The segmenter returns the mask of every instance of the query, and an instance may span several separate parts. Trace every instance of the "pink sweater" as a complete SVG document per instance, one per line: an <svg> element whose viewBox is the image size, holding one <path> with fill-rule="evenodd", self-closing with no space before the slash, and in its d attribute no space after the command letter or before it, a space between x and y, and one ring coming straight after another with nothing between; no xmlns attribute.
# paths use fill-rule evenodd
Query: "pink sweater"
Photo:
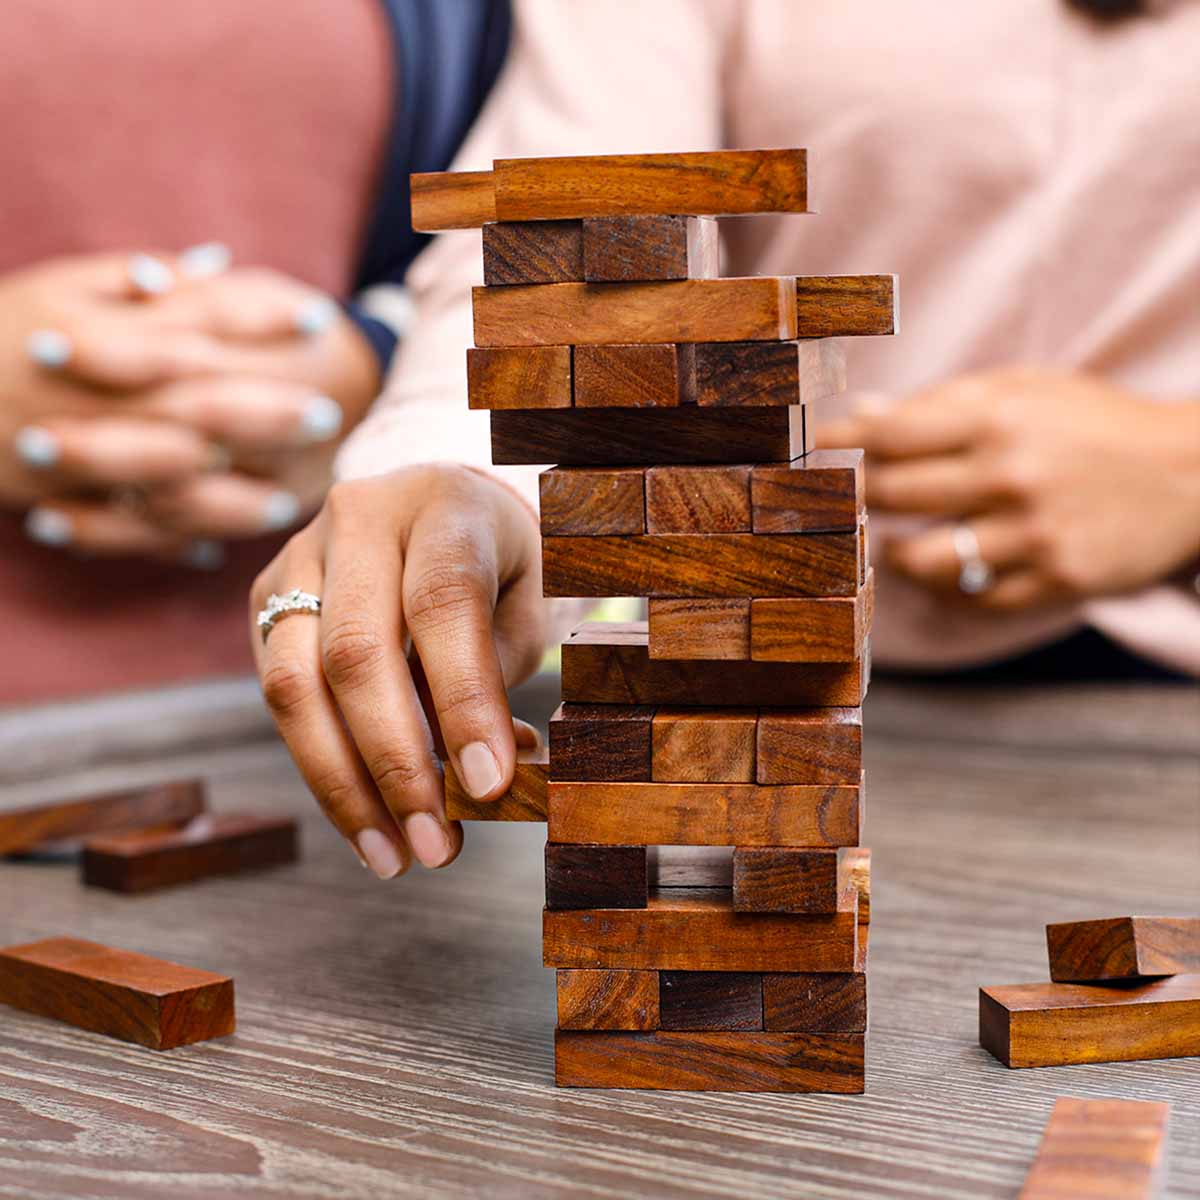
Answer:
<svg viewBox="0 0 1200 1200"><path fill-rule="evenodd" d="M896 396L966 370L1020 361L1099 372L1163 401L1196 394L1200 371L1200 122L1197 118L1196 64L1200 62L1200 3L1165 4L1153 15L1101 29L1057 0L906 0L654 0L526 0L518 5L518 37L506 72L455 166L475 170L507 156L796 145L809 146L821 215L726 222L726 274L899 272L904 332L895 337L849 343L851 388ZM454 458L488 464L488 415L466 411L464 348L471 344L468 287L480 277L478 233L441 235L415 264L408 281L420 315L373 415L342 450L340 474L361 476L409 462ZM874 646L878 661L893 665L949 667L1000 658L1090 624L1141 654L1200 675L1200 600L1188 581L1060 609L1010 617L978 616L948 607L926 592L890 575L882 579ZM496 468L534 498L535 469Z"/></svg>

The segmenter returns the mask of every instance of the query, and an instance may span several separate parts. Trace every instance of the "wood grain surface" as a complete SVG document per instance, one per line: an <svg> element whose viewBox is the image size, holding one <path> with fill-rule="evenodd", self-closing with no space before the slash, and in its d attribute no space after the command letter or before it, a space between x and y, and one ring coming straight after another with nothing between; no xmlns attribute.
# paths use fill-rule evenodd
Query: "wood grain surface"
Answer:
<svg viewBox="0 0 1200 1200"><path fill-rule="evenodd" d="M548 842L545 849L546 889L546 908L553 910L646 908L648 893L646 849L645 845L583 845Z"/></svg>
<svg viewBox="0 0 1200 1200"><path fill-rule="evenodd" d="M732 888L732 846L649 845L647 849L647 864L649 883L652 888L673 887L711 887Z"/></svg>
<svg viewBox="0 0 1200 1200"><path fill-rule="evenodd" d="M765 1030L821 1033L862 1033L866 1031L868 1018L867 977L862 970L856 972L767 974L762 979L763 1009L763 1026Z"/></svg>
<svg viewBox="0 0 1200 1200"><path fill-rule="evenodd" d="M636 468L618 468L596 469L559 467L541 472L539 476L539 503L541 532L545 536L589 536L642 534L645 530L644 472Z"/></svg>
<svg viewBox="0 0 1200 1200"><path fill-rule="evenodd" d="M646 781L651 779L652 721L655 710L649 706L586 704L568 702L559 706L549 722L550 779L561 780Z"/></svg>
<svg viewBox="0 0 1200 1200"><path fill-rule="evenodd" d="M760 712L757 728L757 781L761 784L852 784L858 780L862 770L862 715L860 707L826 708L806 709L765 709Z"/></svg>
<svg viewBox="0 0 1200 1200"><path fill-rule="evenodd" d="M734 849L732 901L734 911L825 914L837 911L843 878L839 874L839 855L838 850L781 846L761 847L740 846Z"/></svg>
<svg viewBox="0 0 1200 1200"><path fill-rule="evenodd" d="M557 1019L559 1029L619 1030L646 1031L659 1029L659 972L597 969L568 970L556 971Z"/></svg>
<svg viewBox="0 0 1200 1200"><path fill-rule="evenodd" d="M663 707L656 710L652 724L651 780L658 782L754 783L755 779L755 758L757 711L753 709L736 709Z"/></svg>
<svg viewBox="0 0 1200 1200"><path fill-rule="evenodd" d="M532 758L516 763L513 781L508 791L494 801L478 802L466 792L450 764L443 763L444 796L446 816L451 820L518 822L542 822L546 820L548 802L547 793L549 765L545 750L535 753L540 762Z"/></svg>
<svg viewBox="0 0 1200 1200"><path fill-rule="evenodd" d="M416 173L410 175L412 229L421 232L434 232L446 230L476 228L497 219L492 171Z"/></svg>
<svg viewBox="0 0 1200 1200"><path fill-rule="evenodd" d="M651 659L713 660L745 660L751 658L751 600L747 598L733 599L670 599L654 598L648 602L648 652Z"/></svg>
<svg viewBox="0 0 1200 1200"><path fill-rule="evenodd" d="M694 402L695 394L694 352L690 345L625 343L577 346L574 351L574 404L581 408L621 408L676 407Z"/></svg>
<svg viewBox="0 0 1200 1200"><path fill-rule="evenodd" d="M589 282L667 281L694 278L714 278L720 275L718 223L711 218L655 214L651 215L594 217L582 220L584 277Z"/></svg>
<svg viewBox="0 0 1200 1200"><path fill-rule="evenodd" d="M797 312L797 336L804 338L826 338L863 335L888 335L897 332L898 277L892 275L802 276L796 278Z"/></svg>
<svg viewBox="0 0 1200 1200"><path fill-rule="evenodd" d="M583 257L583 226L579 220L559 220L555 221L485 223L482 228L483 271L485 286L579 282L584 280Z"/></svg>
<svg viewBox="0 0 1200 1200"><path fill-rule="evenodd" d="M750 479L751 467L747 465L690 467L653 467L645 472L646 506L646 528L649 533L751 533Z"/></svg>
<svg viewBox="0 0 1200 1200"><path fill-rule="evenodd" d="M1200 917L1131 916L1047 925L1046 932L1051 979L1059 982L1094 981L1192 973L1200 974Z"/></svg>
<svg viewBox="0 0 1200 1200"><path fill-rule="evenodd" d="M667 1030L723 1031L757 1031L763 1029L763 1003L762 974L754 972L663 971L659 973L660 993L660 1028Z"/></svg>
<svg viewBox="0 0 1200 1200"><path fill-rule="evenodd" d="M842 854L842 867L847 877L852 881L858 892L858 908L860 924L870 924L871 896L871 863L872 859L871 848L857 846L848 848Z"/></svg>
<svg viewBox="0 0 1200 1200"><path fill-rule="evenodd" d="M757 661L796 662L847 662L863 656L869 634L875 587L873 568L868 568L865 582L854 597L817 598L759 598L749 601L749 656ZM653 627L651 623L651 651L653 655Z"/></svg>
<svg viewBox="0 0 1200 1200"><path fill-rule="evenodd" d="M771 342L760 341L700 344L695 347L695 394L697 403L706 406L740 406L791 405L822 400L845 390L846 376L844 352L836 342L821 338L799 341Z"/></svg>
<svg viewBox="0 0 1200 1200"><path fill-rule="evenodd" d="M751 477L751 500L754 531L760 533L796 533L857 529L865 506L863 455L861 450L839 450L819 449L786 464L755 467Z"/></svg>
<svg viewBox="0 0 1200 1200"><path fill-rule="evenodd" d="M469 348L467 354L468 407L473 410L569 409L572 404L572 354L570 346L544 346L540 347L503 347L487 349Z"/></svg>

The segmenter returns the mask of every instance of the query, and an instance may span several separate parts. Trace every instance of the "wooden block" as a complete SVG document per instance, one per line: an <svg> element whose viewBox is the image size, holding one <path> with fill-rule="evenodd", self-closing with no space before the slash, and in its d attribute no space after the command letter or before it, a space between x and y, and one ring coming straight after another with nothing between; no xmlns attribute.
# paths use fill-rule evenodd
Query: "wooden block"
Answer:
<svg viewBox="0 0 1200 1200"><path fill-rule="evenodd" d="M844 878L839 875L839 850L792 847L742 847L734 849L732 901L735 910L741 912L759 912L825 914L837 911Z"/></svg>
<svg viewBox="0 0 1200 1200"><path fill-rule="evenodd" d="M755 709L660 708L655 713L652 723L652 746L651 779L656 782L755 782L755 752L757 713Z"/></svg>
<svg viewBox="0 0 1200 1200"><path fill-rule="evenodd" d="M233 979L144 955L69 937L56 937L0 950L0 1003L154 1049L163 1050L233 1033L235 1028Z"/></svg>
<svg viewBox="0 0 1200 1200"><path fill-rule="evenodd" d="M858 909L860 925L870 924L871 852L870 848L857 846L845 849L842 854L841 868L845 876L852 881L858 893Z"/></svg>
<svg viewBox="0 0 1200 1200"><path fill-rule="evenodd" d="M665 463L786 462L795 456L802 441L804 412L799 408L767 408L750 410L704 409L691 407L628 409L594 408L494 411L490 415L492 459L496 465L557 463L563 465L652 465Z"/></svg>
<svg viewBox="0 0 1200 1200"><path fill-rule="evenodd" d="M851 664L831 663L791 664L767 662L713 662L649 658L646 623L616 634L602 623L584 623L562 646L562 696L569 701L593 700L598 703L693 705L700 699L718 696L731 707L767 704L846 706L860 704L866 692L868 656Z"/></svg>
<svg viewBox="0 0 1200 1200"><path fill-rule="evenodd" d="M751 647L751 607L754 602L749 599L716 600L712 599L650 599L648 607L648 650L650 659L719 660L749 660Z"/></svg>
<svg viewBox="0 0 1200 1200"><path fill-rule="evenodd" d="M791 339L796 337L796 293L794 277L754 276L653 283L572 283L473 289L474 340L477 346L637 343L679 343Z"/></svg>
<svg viewBox="0 0 1200 1200"><path fill-rule="evenodd" d="M1046 932L1051 978L1056 981L1095 981L1192 973L1200 973L1200 917L1133 916L1046 925Z"/></svg>
<svg viewBox="0 0 1200 1200"><path fill-rule="evenodd" d="M649 1033L580 1032L555 1030L555 1082L560 1087L622 1088L676 1090L855 1094L864 1091L864 1039L862 1035L658 1031Z"/></svg>
<svg viewBox="0 0 1200 1200"><path fill-rule="evenodd" d="M550 746L550 779L561 780L646 781L651 779L651 750L653 707L565 703L559 706L549 722Z"/></svg>
<svg viewBox="0 0 1200 1200"><path fill-rule="evenodd" d="M1008 1067L1014 1068L1181 1057L1200 1055L1200 976L1191 973L1133 985L1087 985L1067 983L1030 983L980 989L980 1044Z"/></svg>
<svg viewBox="0 0 1200 1200"><path fill-rule="evenodd" d="M520 285L583 281L583 226L579 220L557 220L553 221L485 223L482 229L484 282L486 286Z"/></svg>
<svg viewBox="0 0 1200 1200"><path fill-rule="evenodd" d="M694 402L694 351L690 345L625 343L618 344L578 346L574 352L574 403L577 408L635 408L676 407Z"/></svg>
<svg viewBox="0 0 1200 1200"><path fill-rule="evenodd" d="M763 1006L762 975L754 972L663 971L659 974L660 994L660 1027L665 1030L756 1031L763 1029Z"/></svg>
<svg viewBox="0 0 1200 1200"><path fill-rule="evenodd" d="M863 335L890 335L898 330L896 302L898 291L898 278L893 275L853 275L849 276L802 276L796 278L797 312L797 336L805 338L822 338Z"/></svg>
<svg viewBox="0 0 1200 1200"><path fill-rule="evenodd" d="M618 537L543 537L543 593L547 596L633 596L675 598L752 598L758 595L801 596L854 595L859 586L859 539L854 532L763 537L755 534L653 534Z"/></svg>
<svg viewBox="0 0 1200 1200"><path fill-rule="evenodd" d="M572 359L570 346L546 346L542 347L505 347L490 349L467 349L468 407L474 410L524 410L569 409L572 403Z"/></svg>
<svg viewBox="0 0 1200 1200"><path fill-rule="evenodd" d="M1166 1173L1166 1151L1169 1110L1168 1103L1117 1099L1081 1099L1058 1097L1018 1200L1152 1200L1162 1194Z"/></svg>
<svg viewBox="0 0 1200 1200"><path fill-rule="evenodd" d="M870 569L865 583L853 597L813 598L763 598L750 600L749 619L750 657L757 661L792 662L851 662L863 655L870 628L868 614L873 610L874 572ZM651 651L653 655L653 624L651 624Z"/></svg>
<svg viewBox="0 0 1200 1200"><path fill-rule="evenodd" d="M549 793L548 836L555 841L615 844L634 842L660 845L799 846L832 847L855 845L859 840L863 786L803 786L762 787L752 784L573 783L551 783Z"/></svg>
<svg viewBox="0 0 1200 1200"><path fill-rule="evenodd" d="M847 902L850 907L834 914L799 918L790 915L736 913L727 895L714 889L674 889L650 894L647 907L556 911L548 909L543 913L543 957L545 966L571 968L598 967L661 970L712 971L853 971L855 961L857 924L853 895Z"/></svg>
<svg viewBox="0 0 1200 1200"><path fill-rule="evenodd" d="M867 1028L867 997L866 974L857 970L852 973L813 973L765 974L762 980L764 1030L821 1033L864 1033Z"/></svg>
<svg viewBox="0 0 1200 1200"><path fill-rule="evenodd" d="M451 820L522 821L545 821L547 812L547 791L549 764L547 760L538 761L528 759L517 762L513 781L508 791L495 800L488 802L476 801L466 792L449 763L443 763L446 818Z"/></svg>
<svg viewBox="0 0 1200 1200"><path fill-rule="evenodd" d="M657 889L675 887L707 887L732 888L732 846L649 845L647 849L647 866L649 887Z"/></svg>
<svg viewBox="0 0 1200 1200"><path fill-rule="evenodd" d="M714 278L719 276L719 233L716 221L711 218L655 214L639 216L586 217L582 222L584 278L590 282L668 281L695 278Z"/></svg>
<svg viewBox="0 0 1200 1200"><path fill-rule="evenodd" d="M750 476L751 468L745 464L732 466L654 467L645 473L647 531L651 533L751 533Z"/></svg>
<svg viewBox="0 0 1200 1200"><path fill-rule="evenodd" d="M411 215L413 229L420 232L435 232L444 230L476 228L497 220L493 182L493 172L489 171L416 173L410 175Z"/></svg>
<svg viewBox="0 0 1200 1200"><path fill-rule="evenodd" d="M852 784L859 779L862 769L862 710L856 706L841 708L819 708L791 710L765 709L760 713L757 730L757 779L760 784Z"/></svg>
<svg viewBox="0 0 1200 1200"><path fill-rule="evenodd" d="M844 352L837 342L825 339L779 342L758 341L702 344L695 347L695 401L702 406L754 406L792 405L822 400L845 391L846 376Z"/></svg>
<svg viewBox="0 0 1200 1200"><path fill-rule="evenodd" d="M82 859L82 879L85 884L125 893L137 893L212 876L226 875L293 862L298 858L298 828L296 820L288 817L268 817L231 813L211 813L199 815L182 828L151 831L133 831L95 836L85 843Z"/></svg>
<svg viewBox="0 0 1200 1200"><path fill-rule="evenodd" d="M645 529L644 472L636 468L552 468L539 474L539 486L541 531L544 536L640 535Z"/></svg>
<svg viewBox="0 0 1200 1200"><path fill-rule="evenodd" d="M800 148L679 153L501 159L494 162L497 210L503 219L529 220L561 217L669 213L716 216L773 212L807 212L806 151Z"/></svg>
<svg viewBox="0 0 1200 1200"><path fill-rule="evenodd" d="M813 451L787 464L758 466L751 473L752 528L758 533L800 533L858 529L865 504L862 450L822 450Z"/></svg>
<svg viewBox="0 0 1200 1200"><path fill-rule="evenodd" d="M98 832L165 826L186 822L205 809L205 786L197 779L89 798L37 804L0 811L0 855L28 850L45 842L77 838Z"/></svg>
<svg viewBox="0 0 1200 1200"><path fill-rule="evenodd" d="M558 844L548 841L545 851L546 907L551 910L588 909L640 909L646 907L648 893L646 847L639 845L598 845Z"/></svg>
<svg viewBox="0 0 1200 1200"><path fill-rule="evenodd" d="M569 1030L626 1030L651 1031L659 1028L659 976L657 972L596 969L560 970L556 973L558 1028Z"/></svg>

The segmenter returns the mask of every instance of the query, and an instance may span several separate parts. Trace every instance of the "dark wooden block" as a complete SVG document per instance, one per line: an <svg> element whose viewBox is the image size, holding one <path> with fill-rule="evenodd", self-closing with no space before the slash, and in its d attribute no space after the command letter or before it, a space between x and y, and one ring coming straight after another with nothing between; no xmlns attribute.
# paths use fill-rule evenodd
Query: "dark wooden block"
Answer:
<svg viewBox="0 0 1200 1200"><path fill-rule="evenodd" d="M819 1033L864 1033L867 1028L867 997L866 974L857 971L853 973L804 973L764 975L762 981L764 1026L765 1030Z"/></svg>
<svg viewBox="0 0 1200 1200"><path fill-rule="evenodd" d="M653 707L563 703L549 722L550 746L550 779L561 780L650 781Z"/></svg>
<svg viewBox="0 0 1200 1200"><path fill-rule="evenodd" d="M497 219L492 171L417 173L410 175L411 217L413 229L422 232L476 228Z"/></svg>
<svg viewBox="0 0 1200 1200"><path fill-rule="evenodd" d="M751 473L751 499L753 528L756 533L801 533L858 529L864 508L863 454L862 450L815 450L787 464L758 466Z"/></svg>
<svg viewBox="0 0 1200 1200"><path fill-rule="evenodd" d="M486 286L579 282L583 280L583 226L579 220L553 220L555 221L485 223L482 230L484 281Z"/></svg>
<svg viewBox="0 0 1200 1200"><path fill-rule="evenodd" d="M652 724L652 754L651 777L654 782L754 782L757 711L753 709L708 709L667 707L656 710Z"/></svg>
<svg viewBox="0 0 1200 1200"><path fill-rule="evenodd" d="M757 661L796 662L848 662L863 656L870 628L869 615L873 609L874 574L872 569L854 597L810 598L763 598L750 600L749 621L750 657ZM651 650L653 654L653 627Z"/></svg>
<svg viewBox="0 0 1200 1200"><path fill-rule="evenodd" d="M705 406L754 406L792 405L822 400L844 391L846 379L844 352L836 342L822 339L775 342L710 343L697 345L695 351L696 403Z"/></svg>
<svg viewBox="0 0 1200 1200"><path fill-rule="evenodd" d="M600 909L645 909L647 902L648 886L645 846L557 844L548 841L545 851L546 907L550 910Z"/></svg>
<svg viewBox="0 0 1200 1200"><path fill-rule="evenodd" d="M0 1003L153 1049L163 1050L230 1034L235 1028L233 979L140 954L69 937L57 937L0 950Z"/></svg>
<svg viewBox="0 0 1200 1200"><path fill-rule="evenodd" d="M482 349L467 349L468 407L474 410L524 410L569 409L572 403L572 359L570 346L549 346Z"/></svg>
<svg viewBox="0 0 1200 1200"><path fill-rule="evenodd" d="M659 1028L659 976L657 972L596 969L560 970L556 973L558 1027L562 1029L593 1030L627 1030L650 1031Z"/></svg>
<svg viewBox="0 0 1200 1200"><path fill-rule="evenodd" d="M651 659L718 660L748 660L751 655L751 599L745 598L728 600L700 599L650 599L648 607L648 650Z"/></svg>
<svg viewBox="0 0 1200 1200"><path fill-rule="evenodd" d="M546 536L636 535L645 532L644 472L637 468L553 468L539 474L541 532Z"/></svg>
<svg viewBox="0 0 1200 1200"><path fill-rule="evenodd" d="M228 875L293 862L298 858L298 827L294 818L228 813L202 814L180 829L133 831L95 836L85 843L82 859L82 879L85 884L119 892L136 893L185 883L212 876Z"/></svg>
<svg viewBox="0 0 1200 1200"><path fill-rule="evenodd" d="M580 408L633 408L676 407L694 402L694 352L690 345L634 344L581 345L574 350L574 404Z"/></svg>
<svg viewBox="0 0 1200 1200"><path fill-rule="evenodd" d="M655 215L594 217L583 219L583 244L584 278L590 282L668 281L695 278L714 278L719 276L719 235L716 221L711 218L653 214Z"/></svg>
<svg viewBox="0 0 1200 1200"><path fill-rule="evenodd" d="M898 330L896 303L899 282L895 275L853 275L849 276L802 276L796 278L797 310L797 336L804 338L823 338L864 335L890 335Z"/></svg>
<svg viewBox="0 0 1200 1200"><path fill-rule="evenodd" d="M538 761L531 758L517 762L515 769L514 778L509 790L494 801L486 802L477 801L466 792L449 762L443 763L445 812L448 820L525 821L545 821L547 812L547 791L549 764L547 760Z"/></svg>
<svg viewBox="0 0 1200 1200"><path fill-rule="evenodd" d="M853 783L859 779L862 768L862 728L861 707L821 708L791 710L765 709L760 713L757 735L757 777L760 784L806 783L810 784Z"/></svg>
<svg viewBox="0 0 1200 1200"><path fill-rule="evenodd" d="M1046 932L1051 978L1059 982L1113 980L1200 972L1200 917L1133 916L1046 925Z"/></svg>
<svg viewBox="0 0 1200 1200"><path fill-rule="evenodd" d="M675 533L694 534L751 532L750 467L745 465L734 466L654 467L645 472L646 502L646 528L649 533Z"/></svg>
<svg viewBox="0 0 1200 1200"><path fill-rule="evenodd" d="M741 912L824 913L837 912L843 880L839 878L839 850L779 846L775 847L737 847L733 856L733 908Z"/></svg>
<svg viewBox="0 0 1200 1200"><path fill-rule="evenodd" d="M666 1030L755 1031L763 1029L763 1006L762 975L754 972L714 972L664 971L659 974L660 992L660 1027Z"/></svg>
<svg viewBox="0 0 1200 1200"><path fill-rule="evenodd" d="M494 411L490 415L492 458L496 465L557 463L563 465L650 465L667 463L786 462L795 456L803 438L803 409L768 408L750 410L704 409L690 407L631 409L589 408Z"/></svg>

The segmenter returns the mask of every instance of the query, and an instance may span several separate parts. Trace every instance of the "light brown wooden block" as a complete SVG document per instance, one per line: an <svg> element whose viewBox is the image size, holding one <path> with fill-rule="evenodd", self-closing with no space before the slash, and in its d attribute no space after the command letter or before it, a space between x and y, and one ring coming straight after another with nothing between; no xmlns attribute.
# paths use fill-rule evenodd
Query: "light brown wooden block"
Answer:
<svg viewBox="0 0 1200 1200"><path fill-rule="evenodd" d="M494 162L496 210L502 220L535 220L557 218L670 213L682 215L713 216L774 212L807 212L806 151L800 148L679 153L501 159Z"/></svg>
<svg viewBox="0 0 1200 1200"><path fill-rule="evenodd" d="M842 853L841 866L844 876L852 882L858 893L858 909L860 926L870 923L871 866L871 852L870 848L857 846L845 849Z"/></svg>
<svg viewBox="0 0 1200 1200"><path fill-rule="evenodd" d="M755 467L751 474L752 527L756 533L799 533L858 529L865 506L862 450L820 450L813 451L787 464L773 464Z"/></svg>
<svg viewBox="0 0 1200 1200"><path fill-rule="evenodd" d="M580 408L626 408L675 407L694 402L694 354L691 345L635 344L581 345L574 350L574 404Z"/></svg>
<svg viewBox="0 0 1200 1200"><path fill-rule="evenodd" d="M870 627L868 616L873 607L874 573L869 569L866 581L854 597L817 598L764 598L750 600L749 656L758 661L793 662L849 662L863 655ZM653 627L651 649L653 654Z"/></svg>
<svg viewBox="0 0 1200 1200"><path fill-rule="evenodd" d="M417 173L410 175L411 215L413 229L420 232L435 232L444 230L476 228L497 219L492 171L488 171Z"/></svg>
<svg viewBox="0 0 1200 1200"><path fill-rule="evenodd" d="M543 536L572 536L635 535L645 532L644 471L636 468L552 468L539 475L540 523Z"/></svg>
<svg viewBox="0 0 1200 1200"><path fill-rule="evenodd" d="M695 350L695 401L702 406L740 406L791 405L822 400L844 391L846 380L844 352L837 342L825 338L784 342L711 343L698 345Z"/></svg>
<svg viewBox="0 0 1200 1200"><path fill-rule="evenodd" d="M1133 916L1046 925L1046 932L1051 978L1056 981L1097 981L1200 972L1200 917Z"/></svg>
<svg viewBox="0 0 1200 1200"><path fill-rule="evenodd" d="M657 972L596 969L560 970L556 973L558 1028L568 1030L617 1030L650 1031L659 1028L659 981Z"/></svg>
<svg viewBox="0 0 1200 1200"><path fill-rule="evenodd" d="M648 607L649 653L650 659L719 660L747 660L751 654L751 599L718 600L707 599L650 599Z"/></svg>
<svg viewBox="0 0 1200 1200"><path fill-rule="evenodd" d="M753 709L695 709L666 707L656 710L652 724L652 754L651 779L656 782L754 782L757 712Z"/></svg>
<svg viewBox="0 0 1200 1200"><path fill-rule="evenodd" d="M832 708L793 709L765 709L760 713L757 730L757 779L760 784L852 784L859 779L862 769L862 720L860 707Z"/></svg>
<svg viewBox="0 0 1200 1200"><path fill-rule="evenodd" d="M823 338L862 335L891 335L898 329L896 302L899 281L895 275L863 275L859 276L801 276L796 279L797 307L797 335L806 338Z"/></svg>
<svg viewBox="0 0 1200 1200"><path fill-rule="evenodd" d="M1036 983L981 988L980 993L980 1044L1007 1066L1014 1068L1181 1057L1200 1055L1200 975L1179 975L1131 986Z"/></svg>
<svg viewBox="0 0 1200 1200"><path fill-rule="evenodd" d="M651 888L689 887L732 888L732 846L721 846L652 845L647 847L647 863L648 883Z"/></svg>
<svg viewBox="0 0 1200 1200"><path fill-rule="evenodd" d="M1166 1173L1166 1148L1169 1105L1165 1103L1117 1099L1080 1099L1058 1097L1018 1200L1150 1200L1161 1195Z"/></svg>
<svg viewBox="0 0 1200 1200"><path fill-rule="evenodd" d="M817 1033L866 1033L868 1016L866 976L860 969L852 973L813 973L767 974L762 978L764 1030L787 1031Z"/></svg>
<svg viewBox="0 0 1200 1200"><path fill-rule="evenodd" d="M590 282L666 281L693 278L714 278L719 276L719 235L716 221L711 218L656 215L595 217L583 219L583 244L584 278Z"/></svg>
<svg viewBox="0 0 1200 1200"><path fill-rule="evenodd" d="M443 763L445 808L446 816L449 820L522 821L546 821L548 801L547 794L549 762L543 757L541 761L528 760L518 761L510 789L492 802L477 802L466 792L449 763Z"/></svg>
<svg viewBox="0 0 1200 1200"><path fill-rule="evenodd" d="M825 914L837 911L841 893L846 877L839 873L839 850L776 846L772 847L739 847L734 850L732 900L735 911L810 914Z"/></svg>
<svg viewBox="0 0 1200 1200"><path fill-rule="evenodd" d="M468 407L474 410L570 409L572 402L572 360L570 346L546 346L485 349L467 349Z"/></svg>
<svg viewBox="0 0 1200 1200"><path fill-rule="evenodd" d="M763 1029L762 975L756 972L727 972L664 971L659 973L660 995L660 1027L665 1030L722 1031L759 1031Z"/></svg>
<svg viewBox="0 0 1200 1200"><path fill-rule="evenodd" d="M794 278L758 276L656 283L603 284L575 283L473 289L474 340L477 346L499 346L630 343L673 343L788 339L796 336Z"/></svg>
<svg viewBox="0 0 1200 1200"><path fill-rule="evenodd" d="M583 229L580 221L561 220L557 221L486 223L482 229L484 282L486 286L579 282L583 281Z"/></svg>
<svg viewBox="0 0 1200 1200"><path fill-rule="evenodd" d="M647 532L695 534L751 532L750 477L751 468L746 465L729 466L671 467L653 467L645 472Z"/></svg>
<svg viewBox="0 0 1200 1200"><path fill-rule="evenodd" d="M233 1033L235 1028L233 979L140 954L69 937L57 937L0 950L0 1003L154 1049L163 1050Z"/></svg>

